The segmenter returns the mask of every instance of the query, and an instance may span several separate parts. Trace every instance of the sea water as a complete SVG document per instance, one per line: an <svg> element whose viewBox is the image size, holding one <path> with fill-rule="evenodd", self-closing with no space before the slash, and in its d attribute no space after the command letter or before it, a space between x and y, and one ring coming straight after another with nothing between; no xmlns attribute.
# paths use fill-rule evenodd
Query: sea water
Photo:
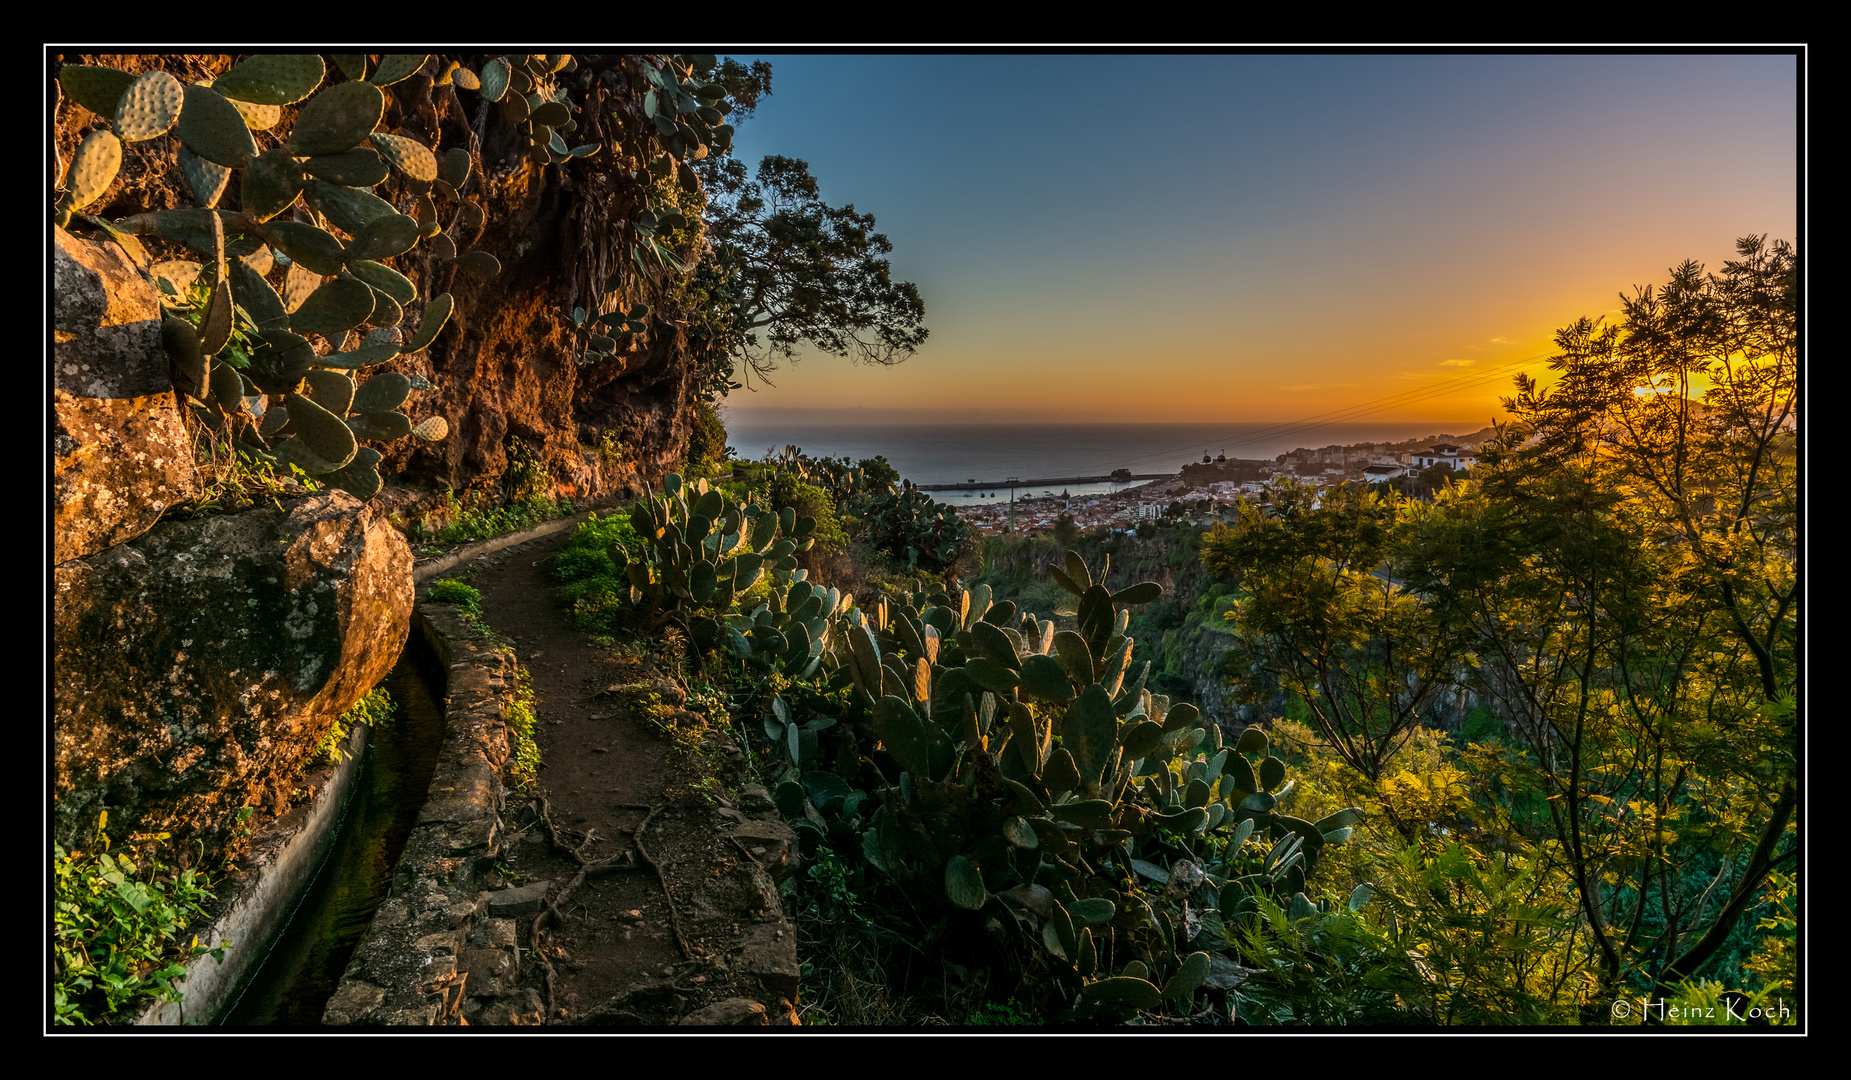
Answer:
<svg viewBox="0 0 1851 1080"><path fill-rule="evenodd" d="M929 424L925 423L853 424L777 420L758 414L728 419L728 442L742 459L758 460L791 444L813 457L885 458L902 476L919 484L978 482L996 484L979 491L936 491L931 497L953 505L1009 498L1008 478L1032 479L1106 475L1120 468L1136 474L1176 475L1183 465L1223 454L1229 459L1271 460L1294 449L1467 435L1478 429L1466 425L1427 421L1406 423L1358 422L1318 425L1269 423L1069 424ZM1060 484L1048 493L1090 494L1121 489L1126 484ZM1044 492L1017 487L1017 498Z"/></svg>

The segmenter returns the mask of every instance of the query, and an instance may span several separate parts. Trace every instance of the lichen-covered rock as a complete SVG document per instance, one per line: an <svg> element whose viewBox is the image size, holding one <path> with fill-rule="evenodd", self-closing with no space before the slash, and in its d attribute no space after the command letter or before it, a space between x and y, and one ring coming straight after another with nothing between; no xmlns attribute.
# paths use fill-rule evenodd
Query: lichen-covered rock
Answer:
<svg viewBox="0 0 1851 1080"><path fill-rule="evenodd" d="M111 835L169 832L175 851L200 838L208 855L217 853L244 806L280 811L303 761L334 720L388 673L404 645L413 598L410 552L401 534L347 493L336 491L277 508L160 525L133 541L54 568L54 834L66 845L85 837L106 807Z"/></svg>
<svg viewBox="0 0 1851 1080"><path fill-rule="evenodd" d="M53 446L54 564L87 556L146 532L171 504L196 496L200 488L188 435L174 396L169 365L160 345L161 310L153 288L115 245L81 241L58 229L53 254Z"/></svg>

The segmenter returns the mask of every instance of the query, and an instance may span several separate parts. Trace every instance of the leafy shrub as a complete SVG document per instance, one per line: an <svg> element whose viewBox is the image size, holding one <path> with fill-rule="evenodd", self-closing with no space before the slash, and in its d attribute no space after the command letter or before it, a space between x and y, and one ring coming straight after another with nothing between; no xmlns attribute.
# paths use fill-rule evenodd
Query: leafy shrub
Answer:
<svg viewBox="0 0 1851 1080"><path fill-rule="evenodd" d="M108 853L69 852L54 844L53 1019L57 1025L87 1025L112 1021L119 1012L150 996L176 1003L183 997L173 982L185 973L179 960L209 953L221 963L228 941L216 949L199 945L196 936L188 946L176 947L177 936L188 924L208 915L203 903L213 898L206 882L192 869L163 880L167 868L155 863L144 879L131 861ZM96 841L107 847L100 819Z"/></svg>
<svg viewBox="0 0 1851 1080"><path fill-rule="evenodd" d="M503 718L509 727L512 749L507 772L515 787L523 788L535 779L540 763L540 752L534 737L537 719L532 710L533 696L528 670L523 667L517 671L518 687L515 700L504 709Z"/></svg>
<svg viewBox="0 0 1851 1080"><path fill-rule="evenodd" d="M567 547L554 561L554 577L565 584L561 596L571 606L579 629L607 635L617 630L631 608L628 598L629 582L619 571L610 554L611 545L631 550L639 550L642 540L626 516L601 517L594 513L576 529Z"/></svg>
<svg viewBox="0 0 1851 1080"><path fill-rule="evenodd" d="M772 479L768 492L773 509L792 508L799 517L813 517L817 524L813 536L816 548L829 552L845 551L849 539L840 521L836 501L825 487L805 482L792 472L780 471Z"/></svg>
<svg viewBox="0 0 1851 1080"><path fill-rule="evenodd" d="M441 579L432 583L426 594L427 598L437 602L454 604L471 616L479 618L483 614L480 607L481 593L466 583L453 579Z"/></svg>
<svg viewBox="0 0 1851 1080"><path fill-rule="evenodd" d="M572 503L565 499L555 500L535 493L497 506L467 508L451 493L446 495L446 508L439 516L447 521L441 527L423 529L421 540L433 546L449 546L496 537L575 513Z"/></svg>
<svg viewBox="0 0 1851 1080"><path fill-rule="evenodd" d="M394 705L388 692L382 685L370 691L351 708L341 715L317 745L310 762L318 764L334 764L343 760L344 754L340 747L355 724L365 724L376 729L392 720L394 712Z"/></svg>

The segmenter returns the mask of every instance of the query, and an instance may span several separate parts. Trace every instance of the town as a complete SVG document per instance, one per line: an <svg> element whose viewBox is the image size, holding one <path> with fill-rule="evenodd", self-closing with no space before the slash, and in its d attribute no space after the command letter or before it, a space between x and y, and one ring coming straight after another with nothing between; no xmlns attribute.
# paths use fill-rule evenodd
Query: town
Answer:
<svg viewBox="0 0 1851 1080"><path fill-rule="evenodd" d="M1270 482L1289 477L1305 485L1326 486L1344 482L1389 483L1410 494L1433 490L1453 473L1471 469L1478 448L1496 435L1489 426L1468 436L1440 435L1396 443L1364 443L1297 449L1270 460L1228 458L1225 452L1182 465L1178 475L1108 492L1081 494L1047 492L958 507L959 517L988 537L1013 531L1032 532L1061 527L1087 531L1097 529L1135 531L1140 525L1169 521L1206 525L1231 518L1240 499L1259 496Z"/></svg>

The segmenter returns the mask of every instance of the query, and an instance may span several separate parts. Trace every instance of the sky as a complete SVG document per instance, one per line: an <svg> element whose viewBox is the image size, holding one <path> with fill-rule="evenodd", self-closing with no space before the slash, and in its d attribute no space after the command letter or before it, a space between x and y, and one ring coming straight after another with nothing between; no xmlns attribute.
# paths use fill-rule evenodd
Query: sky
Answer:
<svg viewBox="0 0 1851 1080"><path fill-rule="evenodd" d="M737 131L734 153L753 166L768 153L807 160L828 202L873 214L893 245L893 277L919 285L931 336L906 363L883 369L815 353L777 371L774 387L732 392L728 414L850 420L1218 422L1294 420L1329 414L1485 426L1520 369L1545 377L1554 331L1578 318L1616 314L1621 291L1666 280L1669 267L1691 258L1719 271L1742 235L1798 240L1800 71L1794 54L1613 55L788 55L733 52L721 55L772 63L772 93Z"/></svg>

